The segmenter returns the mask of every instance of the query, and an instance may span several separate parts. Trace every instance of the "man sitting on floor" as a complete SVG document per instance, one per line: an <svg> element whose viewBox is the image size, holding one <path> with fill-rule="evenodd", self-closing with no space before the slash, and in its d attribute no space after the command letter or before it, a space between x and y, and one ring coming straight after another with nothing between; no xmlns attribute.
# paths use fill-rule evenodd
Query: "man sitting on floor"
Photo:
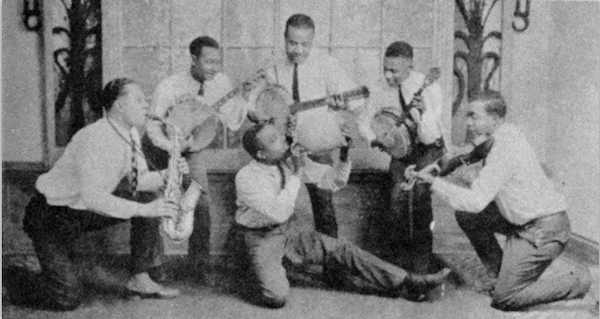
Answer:
<svg viewBox="0 0 600 319"><path fill-rule="evenodd" d="M294 216L295 204L302 181L314 183L319 187L336 191L345 186L349 177L351 164L348 158L349 144L341 148L339 162L332 166L316 163L310 160L300 145L287 143L285 135L280 128L271 121L263 121L248 130L243 136L243 147L255 159L240 170L235 177L237 210L235 220L242 232L253 271L257 278L260 286L254 299L261 305L273 308L279 308L285 305L289 291L289 284L283 264L284 259L294 266L305 268L314 265L322 265L324 269L343 269L352 275L357 276L381 290L396 296L403 295L413 300L422 300L425 293L441 283L450 273L450 269L445 269L435 274L421 276L409 274L404 270L380 259L350 243L324 235L314 230L305 231L297 228L297 220Z"/></svg>

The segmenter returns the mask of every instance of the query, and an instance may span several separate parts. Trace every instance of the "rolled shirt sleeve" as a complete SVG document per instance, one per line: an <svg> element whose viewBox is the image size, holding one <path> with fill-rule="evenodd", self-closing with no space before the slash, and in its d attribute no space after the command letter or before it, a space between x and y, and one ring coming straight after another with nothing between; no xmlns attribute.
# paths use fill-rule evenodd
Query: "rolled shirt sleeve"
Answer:
<svg viewBox="0 0 600 319"><path fill-rule="evenodd" d="M421 142L427 145L435 142L441 135L441 130L440 121L442 113L442 94L440 84L434 83L425 90L423 94L423 101L425 105L425 109L421 116L421 123L418 128L418 135Z"/></svg>
<svg viewBox="0 0 600 319"><path fill-rule="evenodd" d="M481 170L478 177L471 184L470 189L455 185L440 178L436 178L431 187L432 191L439 195L454 209L468 212L477 213L483 210L497 195L515 172L514 165L518 165L514 156L514 150L509 143L496 141L486 160L486 164Z"/></svg>
<svg viewBox="0 0 600 319"><path fill-rule="evenodd" d="M150 115L152 114L163 119L170 105L175 105L176 101L176 98L172 92L172 89L168 82L161 82L156 89L153 96ZM155 146L167 151L171 148L171 144L169 140L162 131L162 122L155 120L149 120L146 126L147 130L147 134Z"/></svg>
<svg viewBox="0 0 600 319"><path fill-rule="evenodd" d="M235 96L223 104L219 109L218 115L221 122L225 124L230 130L235 131L239 130L239 129L245 120L247 112L252 106L249 102L245 101L241 96ZM230 92L233 88L229 78L224 75L217 80L215 79L218 88L220 92L221 98ZM217 101L212 102L216 103Z"/></svg>
<svg viewBox="0 0 600 319"><path fill-rule="evenodd" d="M146 171L138 176L138 182L137 191L158 191L164 184L164 179L158 171Z"/></svg>

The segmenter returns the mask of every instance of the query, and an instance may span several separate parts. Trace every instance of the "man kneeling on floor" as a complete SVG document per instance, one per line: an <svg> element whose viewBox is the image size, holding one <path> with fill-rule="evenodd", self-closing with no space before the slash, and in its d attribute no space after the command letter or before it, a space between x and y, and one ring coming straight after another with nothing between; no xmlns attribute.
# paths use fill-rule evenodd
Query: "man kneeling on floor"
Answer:
<svg viewBox="0 0 600 319"><path fill-rule="evenodd" d="M466 234L482 262L493 276L497 276L497 282L491 294L493 307L506 311L523 310L531 306L556 301L583 298L590 289L591 278L587 268L578 266L569 273L560 274L547 278L541 278L542 274L561 253L569 240L570 226L564 196L556 190L551 180L547 178L532 147L518 127L505 121L507 106L500 92L486 91L474 97L467 107L467 127L478 135L490 139L493 143L484 161L484 166L468 187L459 186L434 175L440 170L434 163L418 172L406 174L431 184L431 190L457 211L456 218L460 227ZM506 235L506 242L502 250L494 234L499 233Z"/></svg>
<svg viewBox="0 0 600 319"><path fill-rule="evenodd" d="M434 274L420 276L407 273L405 270L384 261L350 243L327 236L312 230L308 231L299 229L293 213L296 200L302 182L311 182L324 189L337 190L346 185L350 172L351 164L348 159L349 143L341 149L339 162L332 166L312 162L300 146L295 144L289 145L283 132L269 120L258 124L248 130L243 137L243 147L255 159L237 173L235 181L237 197L236 221L243 234L252 269L257 278L259 286L256 293L252 298L258 304L272 308L280 308L285 305L289 291L289 284L283 262L303 269L313 265L319 265L326 269L336 268L360 278L391 296L403 296L415 301L422 301L426 292L442 283L451 271L446 269Z"/></svg>
<svg viewBox="0 0 600 319"><path fill-rule="evenodd" d="M23 223L24 230L31 239L42 270L41 274L32 276L22 276L15 270L3 274L3 279L16 289L9 292L9 297L14 303L46 309L66 311L76 309L82 301L84 284L115 288L128 295L155 298L172 298L178 296L180 291L162 286L152 280L150 273L160 264L164 246L159 232L160 218L177 216L177 206L161 198L142 204L142 193L160 190L164 185L163 172L149 172L144 158L140 151L139 130L143 128L147 120L148 108L142 89L132 79L119 78L108 82L101 95L106 116L78 131L67 146L64 153L50 171L40 176L36 183L37 193L28 204ZM115 275L108 272L92 262L83 263L74 258L76 240L91 232L107 228L131 219L131 277L123 282ZM180 171L189 171L186 161L180 161Z"/></svg>

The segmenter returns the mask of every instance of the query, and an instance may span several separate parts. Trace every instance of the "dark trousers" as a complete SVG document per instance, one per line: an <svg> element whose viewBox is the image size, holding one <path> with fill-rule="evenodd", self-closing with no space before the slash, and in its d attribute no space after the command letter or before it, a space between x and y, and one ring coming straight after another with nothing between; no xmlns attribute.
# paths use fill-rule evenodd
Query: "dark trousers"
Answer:
<svg viewBox="0 0 600 319"><path fill-rule="evenodd" d="M88 211L71 209L63 206L50 206L43 195L37 194L32 198L27 207L24 219L24 230L32 240L34 248L42 269L42 273L39 277L39 290L31 293L38 299L47 304L47 307L66 310L76 308L80 303L82 288L80 276L85 269L75 262L72 256L74 252L73 247L75 241L86 233L106 228L128 220L107 217ZM131 270L133 274L145 272L161 263L161 257L163 253L163 242L159 232L160 219L138 218L132 218L130 243L131 247Z"/></svg>
<svg viewBox="0 0 600 319"><path fill-rule="evenodd" d="M433 220L430 186L423 183L416 183L410 191L405 191L399 186L405 181L404 172L408 166L416 164L418 170L436 161L446 152L443 143L436 145L427 146L419 144L408 157L400 159L392 158L390 165L391 184L390 189L390 209L397 233L392 235L397 236L397 247L405 254L410 263L407 268L418 273L424 273L428 271L433 245L433 234L430 226Z"/></svg>
<svg viewBox="0 0 600 319"><path fill-rule="evenodd" d="M402 284L407 274L403 269L386 262L350 243L311 230L300 230L293 220L276 227L254 230L246 228L237 227L242 233L253 273L258 281L258 292L254 300L264 306L276 308L281 307L286 303L289 292L289 282L286 276L287 272L285 266L289 266L298 269L306 269L312 266L320 266L324 269L335 269L338 273L346 273L348 278L356 277L383 292L395 292Z"/></svg>
<svg viewBox="0 0 600 319"><path fill-rule="evenodd" d="M582 298L589 289L591 282L589 271L585 268L578 268L568 273L541 280L540 277L547 268L562 252L569 238L570 225L566 212L560 212L534 220L524 225L515 225L507 221L500 213L495 203L493 202L480 213L456 212L456 219L475 249L482 262L490 272L497 274L498 279L492 294L492 307L504 310L518 310L533 305L566 299ZM503 251L493 233L500 233L506 235L506 243Z"/></svg>
<svg viewBox="0 0 600 319"><path fill-rule="evenodd" d="M310 200L313 212L314 223L316 231L331 237L336 238L338 237L338 228L333 201L333 191L319 188L314 184L307 183L306 185ZM330 165L332 164L332 152L320 155L311 155L310 159L318 163Z"/></svg>

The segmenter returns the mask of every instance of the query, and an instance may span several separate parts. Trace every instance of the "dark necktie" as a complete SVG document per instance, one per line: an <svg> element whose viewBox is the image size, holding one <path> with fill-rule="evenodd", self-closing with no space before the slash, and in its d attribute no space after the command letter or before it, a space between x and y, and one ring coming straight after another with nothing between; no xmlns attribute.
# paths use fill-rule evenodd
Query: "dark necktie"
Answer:
<svg viewBox="0 0 600 319"><path fill-rule="evenodd" d="M299 91L298 84L299 86L298 79L298 72L297 67L298 69L298 65L296 62L294 65L293 75L293 79L292 88L293 99L296 103L300 102Z"/></svg>
<svg viewBox="0 0 600 319"><path fill-rule="evenodd" d="M398 88L398 89L400 105L401 105L403 111L408 112L407 105L405 100L403 96L401 87Z"/></svg>
<svg viewBox="0 0 600 319"><path fill-rule="evenodd" d="M277 166L278 170L281 176L281 189L283 189L285 188L286 178L285 174L284 169L282 166L282 164L281 162L277 164Z"/></svg>
<svg viewBox="0 0 600 319"><path fill-rule="evenodd" d="M135 142L133 138L133 136L130 132L131 152L131 172L129 175L129 180L130 190L133 197L134 198L136 198L137 193L138 175L138 165L136 157L136 153Z"/></svg>
<svg viewBox="0 0 600 319"><path fill-rule="evenodd" d="M203 96L204 96L204 82L202 82L204 81L200 82L200 86L198 91L198 95Z"/></svg>

